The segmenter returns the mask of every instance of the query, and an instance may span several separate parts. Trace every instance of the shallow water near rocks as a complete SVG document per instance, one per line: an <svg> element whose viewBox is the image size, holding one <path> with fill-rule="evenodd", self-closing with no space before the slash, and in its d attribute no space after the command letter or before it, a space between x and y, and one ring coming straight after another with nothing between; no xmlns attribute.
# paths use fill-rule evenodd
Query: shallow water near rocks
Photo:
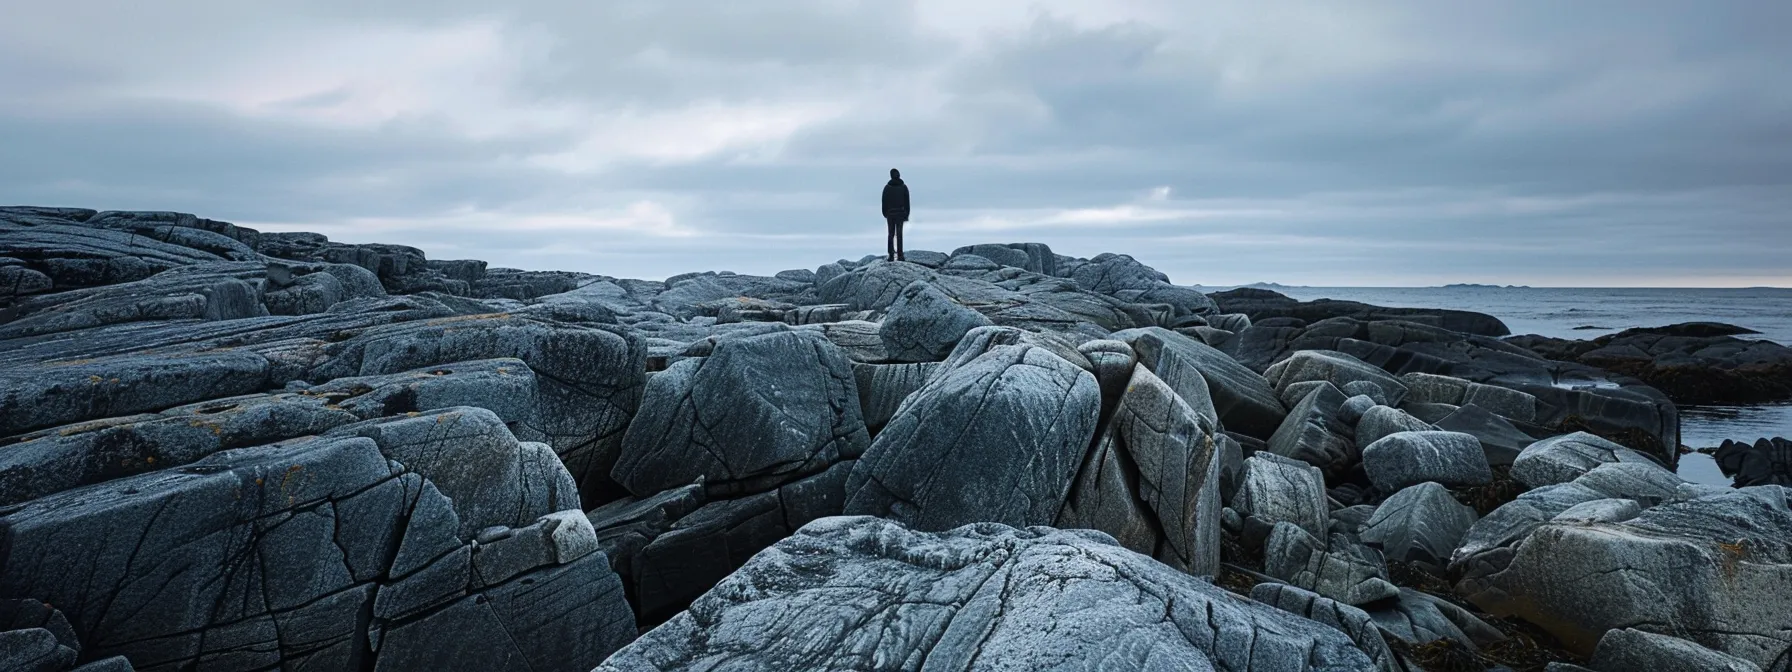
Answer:
<svg viewBox="0 0 1792 672"><path fill-rule="evenodd" d="M1743 406L1689 406L1680 408L1682 444L1694 448L1713 448L1727 439L1751 443L1760 438L1792 437L1792 403ZM1711 455L1700 453L1690 453L1681 455L1678 471L1682 477L1694 482L1728 486L1732 480L1722 475Z"/></svg>

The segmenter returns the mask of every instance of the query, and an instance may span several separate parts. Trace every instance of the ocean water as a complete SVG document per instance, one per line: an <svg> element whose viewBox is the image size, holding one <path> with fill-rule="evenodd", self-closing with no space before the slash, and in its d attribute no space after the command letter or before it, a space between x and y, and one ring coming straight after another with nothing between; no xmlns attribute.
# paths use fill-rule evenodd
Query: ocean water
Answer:
<svg viewBox="0 0 1792 672"><path fill-rule="evenodd" d="M1280 288L1275 290L1302 301L1323 298L1358 301L1375 305L1459 309L1486 313L1502 319L1515 334L1534 334L1562 338L1592 339L1631 327L1656 326L1695 321L1714 321L1743 326L1763 333L1742 338L1761 338L1792 346L1792 289L1763 288L1737 289L1537 288L1470 287L1426 288Z"/></svg>
<svg viewBox="0 0 1792 672"><path fill-rule="evenodd" d="M1741 338L1763 339L1792 346L1792 289L1764 288L1732 289L1552 288L1461 286L1425 288L1337 288L1287 287L1274 290L1303 301L1324 298L1355 301L1386 306L1449 308L1486 313L1502 319L1515 334L1534 334L1562 338L1591 339L1633 327L1656 326L1695 321L1723 322L1763 332ZM1748 406L1680 407L1682 443L1692 448L1713 447L1728 439L1746 441L1775 436L1792 437L1792 403ZM1681 456L1680 474L1694 482L1729 485L1708 455L1695 453Z"/></svg>

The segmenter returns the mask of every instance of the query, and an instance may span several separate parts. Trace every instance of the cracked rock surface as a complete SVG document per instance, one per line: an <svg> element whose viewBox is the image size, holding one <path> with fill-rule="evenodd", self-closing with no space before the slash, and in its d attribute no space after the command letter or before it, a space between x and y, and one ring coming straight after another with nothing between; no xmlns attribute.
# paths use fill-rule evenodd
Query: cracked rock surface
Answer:
<svg viewBox="0 0 1792 672"><path fill-rule="evenodd" d="M0 206L0 670L143 670L1040 669L1333 670L1392 669L1788 669L1787 466L1784 441L1726 444L1716 458L1744 490L1689 484L1676 475L1678 412L1667 396L1632 377L1558 359L1488 315L1292 299L1254 288L1205 295L1122 253L1072 258L1039 243L980 243L892 262L873 256L762 276L707 270L652 280L488 267L484 261L432 259L406 245L341 243L313 233L268 233L183 213ZM1662 327L1697 340L1711 325Z"/></svg>
<svg viewBox="0 0 1792 672"><path fill-rule="evenodd" d="M1372 663L1343 632L1224 591L1117 545L1100 533L976 524L937 533L910 530L894 522L866 517L838 517L817 520L758 556L672 620L642 636L598 669L607 671L693 669L964 670L1071 669L1294 670L1364 670Z"/></svg>

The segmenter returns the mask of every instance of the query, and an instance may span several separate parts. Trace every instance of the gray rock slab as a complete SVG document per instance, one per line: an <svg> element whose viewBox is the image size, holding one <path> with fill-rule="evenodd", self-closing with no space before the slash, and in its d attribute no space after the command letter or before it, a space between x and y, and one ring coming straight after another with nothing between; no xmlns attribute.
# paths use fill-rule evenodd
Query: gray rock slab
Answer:
<svg viewBox="0 0 1792 672"><path fill-rule="evenodd" d="M1401 672L1403 668L1395 659L1374 620L1361 609L1288 584L1264 582L1253 587L1250 593L1251 599L1332 627L1346 634L1374 663L1374 669L1389 672Z"/></svg>
<svg viewBox="0 0 1792 672"><path fill-rule="evenodd" d="M993 324L987 316L960 304L926 281L916 281L903 289L889 307L879 330L887 354L892 360L902 362L924 362L939 361L951 352L965 333L974 328Z"/></svg>
<svg viewBox="0 0 1792 672"><path fill-rule="evenodd" d="M1042 348L1033 346L998 346L954 368L944 368L910 397L859 460L847 484L846 512L885 516L921 529L938 530L981 521L1021 524L1048 524L1055 519L1093 437L1100 408L1099 387L1093 375Z"/></svg>
<svg viewBox="0 0 1792 672"><path fill-rule="evenodd" d="M1536 417L1538 400L1533 395L1520 391L1486 384L1474 383L1467 387L1460 405L1475 405L1502 417L1524 422L1532 422Z"/></svg>
<svg viewBox="0 0 1792 672"><path fill-rule="evenodd" d="M1362 463L1370 481L1383 492L1393 492L1422 482L1433 481L1449 486L1469 486L1486 484L1492 480L1492 474L1479 441L1467 434L1441 431L1396 432L1362 448Z"/></svg>
<svg viewBox="0 0 1792 672"><path fill-rule="evenodd" d="M1656 464L1652 459L1616 443L1586 432L1575 432L1533 442L1523 450L1513 462L1511 473L1512 478L1532 488L1572 481L1598 465L1606 463L1625 462Z"/></svg>
<svg viewBox="0 0 1792 672"><path fill-rule="evenodd" d="M1388 581L1385 568L1371 550L1360 547L1344 535L1329 535L1329 539L1316 536L1291 523L1279 521L1268 536L1264 551L1264 573L1299 587L1352 606L1358 606L1398 596L1400 590Z"/></svg>
<svg viewBox="0 0 1792 672"><path fill-rule="evenodd" d="M1524 538L1503 570L1458 586L1466 597L1492 614L1524 618L1548 630L1571 648L1588 654L1608 631L1628 627L1659 634L1670 633L1761 667L1783 665L1792 642L1792 612L1784 608L1792 597L1792 510L1787 504L1788 490L1777 486L1758 486L1658 505L1627 521L1614 523L1544 523Z"/></svg>
<svg viewBox="0 0 1792 672"><path fill-rule="evenodd" d="M1292 407L1281 426L1269 439L1269 452L1312 464L1330 476L1341 474L1356 464L1360 456L1353 438L1354 428L1341 417L1341 409L1347 399L1337 388L1328 382L1320 381L1313 384L1313 388Z"/></svg>
<svg viewBox="0 0 1792 672"><path fill-rule="evenodd" d="M779 483L818 472L841 460L856 458L870 441L860 412L859 391L851 364L841 350L814 331L787 331L719 340L711 356L684 360L655 375L647 384L640 411L628 428L611 478L638 497L702 480L712 493L762 491Z"/></svg>
<svg viewBox="0 0 1792 672"><path fill-rule="evenodd" d="M1202 376L1219 419L1226 428L1263 439L1272 435L1282 423L1286 410L1264 378L1226 354L1194 339L1160 327L1150 327L1116 332L1113 337L1131 343L1142 361L1162 378L1179 365L1191 367Z"/></svg>
<svg viewBox="0 0 1792 672"><path fill-rule="evenodd" d="M1419 372L1408 372L1400 376L1403 383L1407 385L1409 392L1407 400L1416 403L1425 403L1462 405L1471 382L1462 378Z"/></svg>
<svg viewBox="0 0 1792 672"><path fill-rule="evenodd" d="M861 411L868 431L875 434L894 417L901 404L930 378L939 365L935 363L881 364L869 364L854 362L852 366L855 378Z"/></svg>
<svg viewBox="0 0 1792 672"><path fill-rule="evenodd" d="M673 669L695 666L791 670L882 669L1012 670L1066 666L1082 669L1362 670L1372 665L1343 632L1237 596L1117 546L1100 533L980 524L940 533L913 532L891 521L862 517L820 519L762 553L678 615L606 661L601 671Z"/></svg>
<svg viewBox="0 0 1792 672"><path fill-rule="evenodd" d="M1081 469L1078 480L1057 519L1058 527L1081 527L1109 532L1131 550L1155 557L1176 568L1197 575L1215 575L1219 564L1219 526L1221 457L1213 439L1214 429L1163 382L1141 366L1135 372L1109 424L1112 440L1102 442Z"/></svg>
<svg viewBox="0 0 1792 672"><path fill-rule="evenodd" d="M1599 672L1625 672L1644 669L1665 672L1760 672L1761 667L1750 661L1709 649L1684 639L1630 628L1609 630L1601 639L1589 663L1591 667Z"/></svg>
<svg viewBox="0 0 1792 672"><path fill-rule="evenodd" d="M1480 443L1490 465L1510 465L1522 451L1526 447L1535 441L1534 437L1518 429L1504 418L1474 404L1466 404L1437 421L1435 425L1440 430L1464 433L1475 437Z"/></svg>
<svg viewBox="0 0 1792 672"><path fill-rule="evenodd" d="M1367 446L1391 434L1406 431L1435 431L1437 427L1413 416L1405 411L1387 406L1376 406L1365 410L1356 423L1355 432L1355 441L1360 446Z"/></svg>
<svg viewBox="0 0 1792 672"><path fill-rule="evenodd" d="M1243 516L1257 519L1269 527L1281 522L1289 522L1314 535L1324 535L1328 527L1328 512L1323 477L1319 469L1303 462L1260 451L1244 460L1244 478L1237 496L1230 505Z"/></svg>
<svg viewBox="0 0 1792 672"><path fill-rule="evenodd" d="M1469 611L1447 600L1417 590L1402 587L1398 600L1377 605L1368 613L1385 636L1412 646L1419 646L1444 639L1452 640L1471 651L1506 640L1504 634Z"/></svg>
<svg viewBox="0 0 1792 672"><path fill-rule="evenodd" d="M1323 380L1341 387L1353 382L1362 381L1373 383L1381 388L1387 396L1386 404L1398 406L1407 394L1406 386L1400 379L1380 368L1345 353L1327 350L1301 350L1268 368L1263 376L1274 386L1278 393L1290 385L1302 382Z"/></svg>
<svg viewBox="0 0 1792 672"><path fill-rule="evenodd" d="M1458 502L1444 486L1434 482L1424 482L1400 490L1379 505L1360 533L1363 541L1381 550L1387 559L1421 564L1432 569L1435 573L1442 574L1462 537L1478 518L1474 510Z"/></svg>

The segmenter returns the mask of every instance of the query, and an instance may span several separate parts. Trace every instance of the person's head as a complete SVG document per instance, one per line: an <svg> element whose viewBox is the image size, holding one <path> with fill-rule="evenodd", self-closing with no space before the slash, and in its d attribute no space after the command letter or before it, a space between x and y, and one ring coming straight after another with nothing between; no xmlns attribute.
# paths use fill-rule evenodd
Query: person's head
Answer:
<svg viewBox="0 0 1792 672"><path fill-rule="evenodd" d="M890 171L890 178L895 179L901 178L898 170L893 167Z"/></svg>

